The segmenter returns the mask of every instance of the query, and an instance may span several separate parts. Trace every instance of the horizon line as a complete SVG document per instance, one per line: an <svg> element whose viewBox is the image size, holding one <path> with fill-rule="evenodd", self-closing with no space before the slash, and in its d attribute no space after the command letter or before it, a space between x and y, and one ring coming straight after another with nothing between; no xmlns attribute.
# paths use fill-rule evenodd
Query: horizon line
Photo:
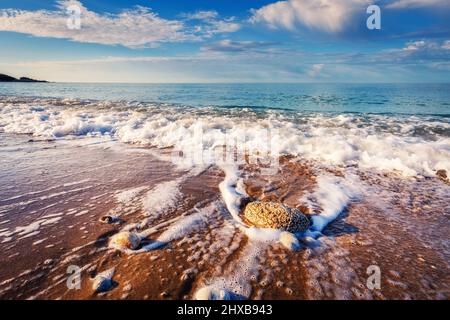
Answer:
<svg viewBox="0 0 450 320"><path fill-rule="evenodd" d="M406 81L400 82L360 82L356 81L352 82L326 82L290 81L227 81L195 82L197 81L189 82L126 82L104 81L99 82L83 81L55 81L39 79L41 81L48 81L46 82L0 82L0 83L31 84L200 84L204 85L211 84L450 84L450 81L446 82L433 81L427 82L410 82Z"/></svg>

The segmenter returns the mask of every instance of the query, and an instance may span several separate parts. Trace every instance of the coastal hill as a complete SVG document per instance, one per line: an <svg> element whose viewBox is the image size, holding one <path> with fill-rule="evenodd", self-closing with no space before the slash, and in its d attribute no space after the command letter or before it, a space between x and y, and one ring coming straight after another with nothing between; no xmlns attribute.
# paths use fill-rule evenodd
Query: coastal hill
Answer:
<svg viewBox="0 0 450 320"><path fill-rule="evenodd" d="M25 77L22 77L18 79L7 75L5 74L0 74L0 82L46 82L48 81L41 80L37 80Z"/></svg>

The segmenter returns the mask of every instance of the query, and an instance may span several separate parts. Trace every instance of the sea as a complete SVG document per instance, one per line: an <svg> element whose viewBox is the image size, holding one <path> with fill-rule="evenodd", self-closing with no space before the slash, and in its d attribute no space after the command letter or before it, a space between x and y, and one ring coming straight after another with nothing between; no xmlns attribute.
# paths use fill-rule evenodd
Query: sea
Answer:
<svg viewBox="0 0 450 320"><path fill-rule="evenodd" d="M105 136L126 143L149 145L158 148L174 148L186 154L211 151L221 145L226 145L243 152L260 152L274 156L289 154L316 161L340 165L357 165L363 168L399 171L406 175L434 175L437 170L450 170L450 84L220 84L155 84L57 83L1 83L0 88L0 130L6 133L23 133L39 136L57 138ZM202 161L216 162L217 158Z"/></svg>

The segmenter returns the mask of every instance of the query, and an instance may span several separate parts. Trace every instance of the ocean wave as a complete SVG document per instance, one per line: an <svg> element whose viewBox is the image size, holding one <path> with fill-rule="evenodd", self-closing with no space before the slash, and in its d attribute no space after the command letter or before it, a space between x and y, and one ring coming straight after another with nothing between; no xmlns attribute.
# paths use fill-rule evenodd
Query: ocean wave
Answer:
<svg viewBox="0 0 450 320"><path fill-rule="evenodd" d="M400 172L406 175L434 175L438 169L450 170L450 121L447 117L394 115L317 113L313 112L298 112L270 109L204 107L198 108L136 102L99 101L68 99L39 99L4 97L0 101L0 130L4 132L56 138L75 136L84 137L107 136L125 143L133 143L162 148L169 147L207 163L217 163L217 153L225 146L230 147L231 153L267 155L271 157L283 155L294 155L332 165L353 166Z"/></svg>

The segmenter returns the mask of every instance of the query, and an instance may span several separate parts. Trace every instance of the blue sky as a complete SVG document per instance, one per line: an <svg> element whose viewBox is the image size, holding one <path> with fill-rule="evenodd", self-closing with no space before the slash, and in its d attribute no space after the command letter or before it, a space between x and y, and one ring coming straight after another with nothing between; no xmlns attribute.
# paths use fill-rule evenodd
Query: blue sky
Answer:
<svg viewBox="0 0 450 320"><path fill-rule="evenodd" d="M2 0L0 6L0 73L58 81L89 82L450 82L450 0L248 0L239 1L225 0L150 0L128 1L63 0L57 1L27 0L20 1ZM369 30L366 26L366 7L376 3L381 9L381 30ZM68 14L66 8L74 5L80 9L80 30L67 27Z"/></svg>

